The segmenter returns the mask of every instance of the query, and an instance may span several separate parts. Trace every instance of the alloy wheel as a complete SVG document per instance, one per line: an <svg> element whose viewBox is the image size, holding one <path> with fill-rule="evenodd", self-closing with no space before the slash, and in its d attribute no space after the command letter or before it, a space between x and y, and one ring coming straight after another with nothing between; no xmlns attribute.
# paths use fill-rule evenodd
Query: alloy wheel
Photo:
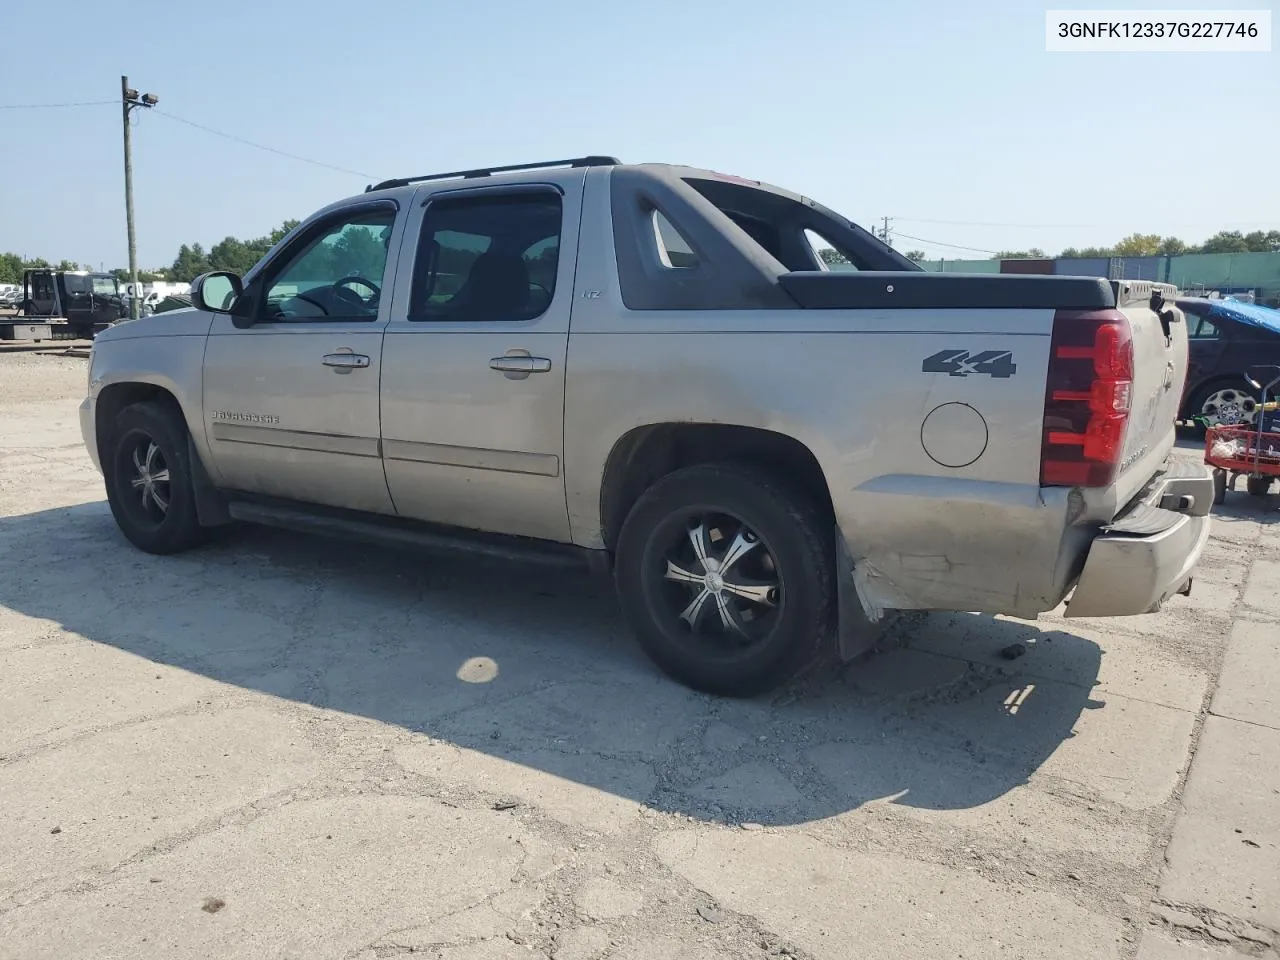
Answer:
<svg viewBox="0 0 1280 960"><path fill-rule="evenodd" d="M688 517L672 532L661 558L665 566L662 576L665 611L701 642L723 648L738 649L758 643L767 634L783 602L783 584L772 553L762 539L741 520L723 513L701 513Z"/></svg>
<svg viewBox="0 0 1280 960"><path fill-rule="evenodd" d="M1234 387L1225 387L1212 393L1203 400L1200 414L1209 427L1226 426L1237 424L1253 424L1258 414L1257 400L1249 393Z"/></svg>
<svg viewBox="0 0 1280 960"><path fill-rule="evenodd" d="M156 527L165 520L171 500L169 466L162 451L152 438L144 434L134 433L127 441L128 460L125 469L129 485L129 492L125 495L133 513L140 520Z"/></svg>

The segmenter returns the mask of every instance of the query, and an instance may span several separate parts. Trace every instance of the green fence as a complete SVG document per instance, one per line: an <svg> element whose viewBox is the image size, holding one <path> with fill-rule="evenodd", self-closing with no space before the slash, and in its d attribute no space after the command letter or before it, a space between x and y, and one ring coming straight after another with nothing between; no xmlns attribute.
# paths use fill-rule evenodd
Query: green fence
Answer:
<svg viewBox="0 0 1280 960"><path fill-rule="evenodd" d="M921 266L927 271L938 272L972 273L992 274L1000 272L1000 260L984 259L986 260L959 260L925 261L921 262Z"/></svg>
<svg viewBox="0 0 1280 960"><path fill-rule="evenodd" d="M1200 287L1211 288L1262 288L1265 299L1280 294L1280 253L1234 253L1230 254L1200 254L1169 258L1167 280L1184 290Z"/></svg>
<svg viewBox="0 0 1280 960"><path fill-rule="evenodd" d="M1219 290L1261 289L1263 300L1280 299L1280 252L1266 253L1195 254L1173 257L1143 258L1154 271L1154 276L1146 276L1150 271L1144 268L1142 277L1172 283L1184 291L1200 289ZM987 259L983 260L943 260L921 262L926 271L988 274L1000 272L1000 260ZM1067 272L1073 272L1068 266L1072 261L1059 261L1056 267ZM1082 261L1074 261L1077 272Z"/></svg>

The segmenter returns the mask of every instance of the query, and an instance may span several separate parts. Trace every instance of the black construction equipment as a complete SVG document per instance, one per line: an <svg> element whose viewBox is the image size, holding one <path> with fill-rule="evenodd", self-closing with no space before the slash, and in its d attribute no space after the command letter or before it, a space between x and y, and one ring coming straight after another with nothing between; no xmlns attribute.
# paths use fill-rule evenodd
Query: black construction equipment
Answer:
<svg viewBox="0 0 1280 960"><path fill-rule="evenodd" d="M56 327L62 323L70 334L82 338L91 338L95 331L118 321L126 315L126 307L114 274L79 271L65 271L43 268L32 268L24 271L20 314L28 323L33 318Z"/></svg>

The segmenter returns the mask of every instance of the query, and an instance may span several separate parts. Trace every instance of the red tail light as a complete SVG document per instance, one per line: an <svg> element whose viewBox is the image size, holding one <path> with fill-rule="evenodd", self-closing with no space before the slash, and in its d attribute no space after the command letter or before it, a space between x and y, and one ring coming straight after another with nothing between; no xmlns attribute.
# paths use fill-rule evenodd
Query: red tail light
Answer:
<svg viewBox="0 0 1280 960"><path fill-rule="evenodd" d="M1114 481L1121 461L1133 392L1133 336L1127 318L1118 310L1095 311L1058 311L1054 318L1044 414L1040 481L1042 486L1107 487Z"/></svg>

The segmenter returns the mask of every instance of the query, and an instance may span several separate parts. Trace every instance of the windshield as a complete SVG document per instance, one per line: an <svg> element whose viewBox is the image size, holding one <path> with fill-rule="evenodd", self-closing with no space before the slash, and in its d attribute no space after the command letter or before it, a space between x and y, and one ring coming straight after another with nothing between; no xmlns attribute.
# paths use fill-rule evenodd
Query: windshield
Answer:
<svg viewBox="0 0 1280 960"><path fill-rule="evenodd" d="M82 274L65 274L63 277L63 285L65 290L68 295L81 295L89 293L91 289L91 283L89 278Z"/></svg>

